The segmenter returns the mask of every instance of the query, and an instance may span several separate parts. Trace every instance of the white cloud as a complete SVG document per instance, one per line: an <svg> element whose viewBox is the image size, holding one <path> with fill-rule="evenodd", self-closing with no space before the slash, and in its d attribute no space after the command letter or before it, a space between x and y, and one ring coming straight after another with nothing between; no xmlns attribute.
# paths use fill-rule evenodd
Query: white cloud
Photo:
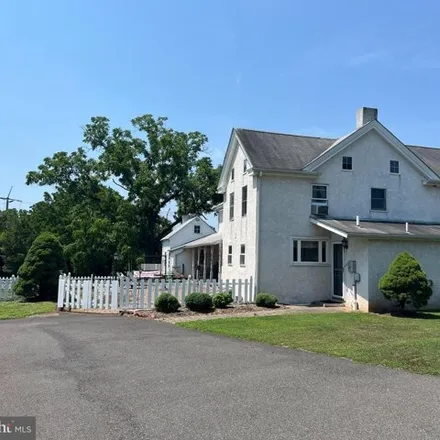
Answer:
<svg viewBox="0 0 440 440"><path fill-rule="evenodd" d="M368 64L374 62L383 57L384 53L381 51L373 51L371 52L370 52L355 56L349 59L347 63L350 66L354 67L363 65Z"/></svg>

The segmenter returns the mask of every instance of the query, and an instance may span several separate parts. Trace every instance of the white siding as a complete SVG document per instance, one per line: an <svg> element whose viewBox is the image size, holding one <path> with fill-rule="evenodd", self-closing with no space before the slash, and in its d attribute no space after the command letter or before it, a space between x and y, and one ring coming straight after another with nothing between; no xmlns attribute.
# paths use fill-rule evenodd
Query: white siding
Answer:
<svg viewBox="0 0 440 440"><path fill-rule="evenodd" d="M222 234L222 278L229 279L248 278L255 275L256 249L256 210L257 178L252 176L247 172L243 174L243 163L245 156L241 148L239 146L233 162L233 167L235 171L235 177L233 182L230 174L228 178L228 184L224 195L225 201L223 208L223 220L221 228ZM247 214L242 217L242 187L247 185ZM246 262L245 266L240 266L239 262L240 248L241 243L246 245ZM230 196L230 192L234 192L234 220L229 221ZM232 245L233 249L232 266L227 264L228 245Z"/></svg>
<svg viewBox="0 0 440 440"><path fill-rule="evenodd" d="M436 222L440 222L440 188L427 187L422 184L424 177L415 168L375 131L370 131L356 142L321 166L318 170L321 174L315 183L323 183L328 184L329 215L333 217L346 218L353 218L357 215L364 219ZM370 191L373 187L387 189L387 212L370 211ZM394 175L389 172L389 160L398 160L400 164L400 175ZM342 156L352 156L353 170L349 171L342 170Z"/></svg>
<svg viewBox="0 0 440 440"><path fill-rule="evenodd" d="M171 272L176 265L180 270L183 263L184 265L184 269L185 275L191 274L191 259L185 254L183 254L181 249L174 252L171 249L209 235L215 232L207 223L198 217L195 217L182 228L180 229L168 239L162 241L162 272L165 273ZM200 234L194 233L194 225L200 225ZM165 266L165 255L167 255L167 261L168 271Z"/></svg>
<svg viewBox="0 0 440 440"><path fill-rule="evenodd" d="M258 291L271 292L277 295L281 303L308 303L318 300L329 299L332 292L330 234L309 222L311 201L310 180L306 180L284 177L263 177L261 183L260 214L260 238L259 245L260 255L259 262ZM293 264L293 244L291 240L295 237L328 238L328 264L297 265Z"/></svg>

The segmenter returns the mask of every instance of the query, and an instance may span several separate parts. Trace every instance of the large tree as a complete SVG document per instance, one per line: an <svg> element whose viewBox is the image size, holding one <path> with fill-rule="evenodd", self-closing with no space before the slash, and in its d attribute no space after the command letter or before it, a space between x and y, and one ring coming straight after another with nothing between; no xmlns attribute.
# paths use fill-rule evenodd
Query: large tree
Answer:
<svg viewBox="0 0 440 440"><path fill-rule="evenodd" d="M14 287L15 293L27 300L51 301L55 301L57 297L58 278L61 272L65 270L65 264L62 246L55 235L47 232L45 232L37 237L30 248L23 263L18 270L19 281Z"/></svg>
<svg viewBox="0 0 440 440"><path fill-rule="evenodd" d="M22 264L25 258L27 252L37 234L33 225L31 216L28 211L11 209L7 211L0 212L0 256L2 260L0 266L0 274L7 275L15 275L18 269Z"/></svg>
<svg viewBox="0 0 440 440"><path fill-rule="evenodd" d="M187 133L176 131L166 126L167 118L145 115L131 120L135 131L111 127L108 118L95 116L84 128L83 146L72 153L59 152L44 161L37 171L30 172L27 177L27 184L52 185L56 192L46 196L45 201L33 208L34 214L46 218L50 224L45 228L57 234L65 246L67 259L76 273L107 272L116 268L115 255L119 264L133 263L143 257L160 253L160 239L173 224L160 213L173 201L176 207L175 222L184 214L194 213L199 214L210 212L219 200L216 189L221 167L214 168L211 159L205 154L206 136L198 132Z"/></svg>

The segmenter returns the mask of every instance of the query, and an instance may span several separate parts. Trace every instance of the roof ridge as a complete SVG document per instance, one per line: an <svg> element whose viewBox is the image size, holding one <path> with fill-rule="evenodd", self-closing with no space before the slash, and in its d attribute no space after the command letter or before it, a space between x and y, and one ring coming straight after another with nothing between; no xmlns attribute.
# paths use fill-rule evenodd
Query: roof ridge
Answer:
<svg viewBox="0 0 440 440"><path fill-rule="evenodd" d="M240 127L235 127L235 130L240 130L257 132L262 133L279 135L286 136L292 136L306 138L317 139L332 140L336 140L340 138L328 138L317 136L305 135L290 133L284 133L271 131L252 129Z"/></svg>
<svg viewBox="0 0 440 440"><path fill-rule="evenodd" d="M411 145L407 144L406 146L410 148L417 148L430 149L439 150L440 148L440 147L423 146L421 145Z"/></svg>

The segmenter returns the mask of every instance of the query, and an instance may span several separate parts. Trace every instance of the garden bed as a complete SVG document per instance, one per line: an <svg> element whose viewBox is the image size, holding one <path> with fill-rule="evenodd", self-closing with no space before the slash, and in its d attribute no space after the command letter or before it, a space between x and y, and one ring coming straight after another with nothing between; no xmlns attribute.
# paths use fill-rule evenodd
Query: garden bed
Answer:
<svg viewBox="0 0 440 440"><path fill-rule="evenodd" d="M236 304L223 309L216 309L210 312L197 312L191 311L185 308L181 308L177 313L162 313L150 310L134 309L120 310L119 314L129 316L150 319L172 323L200 320L207 320L220 318L237 317L267 316L294 313L339 312L345 308L342 305L338 307L297 306L285 305L278 306L272 309L259 307L253 304Z"/></svg>

